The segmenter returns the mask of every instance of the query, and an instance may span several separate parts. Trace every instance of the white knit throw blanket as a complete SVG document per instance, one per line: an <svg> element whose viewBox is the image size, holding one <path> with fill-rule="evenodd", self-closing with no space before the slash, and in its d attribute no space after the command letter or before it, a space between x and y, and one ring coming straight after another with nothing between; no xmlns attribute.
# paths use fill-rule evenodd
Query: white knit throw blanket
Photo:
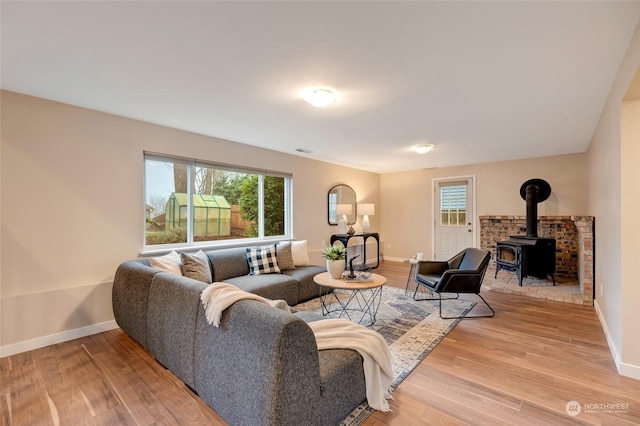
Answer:
<svg viewBox="0 0 640 426"><path fill-rule="evenodd" d="M290 313L289 305L283 300L272 300L250 293L246 292L231 284L218 282L210 285L201 293L201 300L205 309L206 318L208 323L218 327L224 310L239 300L249 299L258 301L272 306Z"/></svg>
<svg viewBox="0 0 640 426"><path fill-rule="evenodd" d="M308 323L314 333L319 350L339 348L354 349L362 356L365 379L367 401L371 408L382 411L391 411L387 399L392 398L390 386L393 380L393 372L391 364L391 355L387 343L381 334L362 325L356 324L347 319L327 319Z"/></svg>
<svg viewBox="0 0 640 426"><path fill-rule="evenodd" d="M361 325L356 324L346 319L328 319L308 323L314 333L319 350L340 348L356 350L362 356L367 400L371 408L382 411L390 411L387 399L392 398L390 388L393 378L393 373L391 365L391 356L386 342L380 334ZM213 283L202 292L201 297L208 323L218 327L224 310L237 301L247 299L255 300L275 307L290 312L289 306L282 300L272 300L241 290L235 286L225 283Z"/></svg>

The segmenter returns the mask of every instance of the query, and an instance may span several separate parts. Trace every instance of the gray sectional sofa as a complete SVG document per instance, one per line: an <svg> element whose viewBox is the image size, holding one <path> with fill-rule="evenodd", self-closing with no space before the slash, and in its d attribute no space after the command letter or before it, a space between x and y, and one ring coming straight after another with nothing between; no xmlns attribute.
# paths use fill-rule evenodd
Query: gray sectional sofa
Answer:
<svg viewBox="0 0 640 426"><path fill-rule="evenodd" d="M149 351L159 363L172 371L192 389L230 425L336 425L366 398L362 358L355 350L339 349L318 351L313 333L306 323L323 318L315 314L302 312L291 314L252 300L239 301L225 310L219 329L207 323L199 295L209 284L152 268L148 257L123 262L116 271L113 287L113 308L116 321L125 332ZM272 299L285 299L290 306L315 297L319 294L312 277L326 269L318 266L301 266L278 274L250 275L244 248L207 251L214 283L221 281L233 284L244 290Z"/></svg>

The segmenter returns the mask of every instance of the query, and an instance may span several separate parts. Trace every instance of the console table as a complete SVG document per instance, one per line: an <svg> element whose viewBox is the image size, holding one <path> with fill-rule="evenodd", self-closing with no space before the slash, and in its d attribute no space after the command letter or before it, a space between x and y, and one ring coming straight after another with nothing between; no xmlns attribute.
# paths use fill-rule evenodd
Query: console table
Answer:
<svg viewBox="0 0 640 426"><path fill-rule="evenodd" d="M367 256L367 239L372 238L376 240L377 247L377 251L376 264L371 268L378 268L380 261L380 242L378 233L363 233L359 234L336 234L332 235L330 241L332 246L336 241L340 241L344 247L348 249L348 243L350 239L358 237L363 239L363 264L366 264ZM347 262L350 259L346 259Z"/></svg>

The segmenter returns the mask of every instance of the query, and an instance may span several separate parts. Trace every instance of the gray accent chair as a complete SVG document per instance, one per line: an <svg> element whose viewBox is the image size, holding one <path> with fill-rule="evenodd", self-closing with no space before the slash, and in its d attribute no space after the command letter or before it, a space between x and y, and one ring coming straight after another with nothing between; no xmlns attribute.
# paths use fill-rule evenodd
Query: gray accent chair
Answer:
<svg viewBox="0 0 640 426"><path fill-rule="evenodd" d="M460 252L447 261L419 261L415 271L416 288L413 296L414 300L439 300L439 309L440 317L445 319L492 317L496 314L493 309L480 294L481 286L491 255L490 251L469 247ZM476 293L491 311L491 315L444 317L442 313L442 300L458 299L460 293ZM422 286L439 296L417 299L418 289ZM456 293L455 297L442 298L442 293Z"/></svg>

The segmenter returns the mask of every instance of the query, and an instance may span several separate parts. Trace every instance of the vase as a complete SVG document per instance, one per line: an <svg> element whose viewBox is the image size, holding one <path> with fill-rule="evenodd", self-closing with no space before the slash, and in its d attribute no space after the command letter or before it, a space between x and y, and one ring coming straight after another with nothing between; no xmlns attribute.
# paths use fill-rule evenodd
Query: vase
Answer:
<svg viewBox="0 0 640 426"><path fill-rule="evenodd" d="M340 279L345 269L345 262L344 258L339 260L327 260L326 263L327 270L332 279Z"/></svg>

